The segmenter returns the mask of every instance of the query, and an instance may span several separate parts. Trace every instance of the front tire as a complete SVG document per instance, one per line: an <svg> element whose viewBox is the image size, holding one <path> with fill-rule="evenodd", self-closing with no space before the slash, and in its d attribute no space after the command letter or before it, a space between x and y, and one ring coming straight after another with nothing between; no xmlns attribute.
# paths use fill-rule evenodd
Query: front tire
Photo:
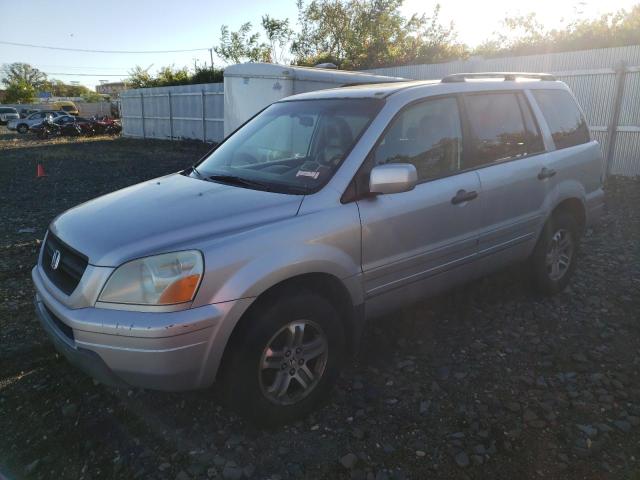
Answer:
<svg viewBox="0 0 640 480"><path fill-rule="evenodd" d="M28 125L24 124L19 124L17 127L17 132L21 134L25 134L27 133L29 129Z"/></svg>
<svg viewBox="0 0 640 480"><path fill-rule="evenodd" d="M565 289L569 282L576 268L579 245L580 230L574 216L565 212L556 212L545 226L540 237L530 260L533 286L540 293L544 295L554 295Z"/></svg>
<svg viewBox="0 0 640 480"><path fill-rule="evenodd" d="M290 422L309 413L326 397L338 376L344 359L345 347L344 331L340 316L331 303L324 298L311 292L287 290L269 300L256 305L247 315L230 345L223 361L222 381L228 403L243 415L263 426L274 426Z"/></svg>

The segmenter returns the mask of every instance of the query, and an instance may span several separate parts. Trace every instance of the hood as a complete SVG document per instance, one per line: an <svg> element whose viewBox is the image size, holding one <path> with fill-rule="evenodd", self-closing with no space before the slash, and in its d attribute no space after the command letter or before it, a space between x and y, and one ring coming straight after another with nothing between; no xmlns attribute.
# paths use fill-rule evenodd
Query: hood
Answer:
<svg viewBox="0 0 640 480"><path fill-rule="evenodd" d="M50 226L50 231L67 244L88 257L91 265L115 267L128 260L156 253L168 252L173 248L197 248L197 239L208 239L297 215L303 197L248 189L205 181L177 174L148 181L99 197L66 211L55 219Z"/></svg>

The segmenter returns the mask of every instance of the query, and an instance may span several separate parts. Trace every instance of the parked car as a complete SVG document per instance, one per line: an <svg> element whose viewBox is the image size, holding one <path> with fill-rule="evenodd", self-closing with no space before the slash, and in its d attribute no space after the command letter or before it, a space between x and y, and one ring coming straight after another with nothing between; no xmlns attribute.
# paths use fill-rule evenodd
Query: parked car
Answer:
<svg viewBox="0 0 640 480"><path fill-rule="evenodd" d="M80 114L78 109L74 102L70 101L56 101L51 104L51 108L59 111L63 111L68 114L76 116Z"/></svg>
<svg viewBox="0 0 640 480"><path fill-rule="evenodd" d="M56 118L60 116L67 115L64 111L43 110L31 114L23 119L18 119L10 120L7 125L7 128L11 130L17 130L18 132L23 134L28 132L31 126L41 123L47 117Z"/></svg>
<svg viewBox="0 0 640 480"><path fill-rule="evenodd" d="M11 107L0 107L0 124L5 125L11 120L15 119L19 119L19 115L16 109Z"/></svg>
<svg viewBox="0 0 640 480"><path fill-rule="evenodd" d="M20 118L25 118L32 114L37 112L41 110L33 109L21 108L19 114L20 112Z"/></svg>
<svg viewBox="0 0 640 480"><path fill-rule="evenodd" d="M224 141L194 167L102 196L65 212L51 222L32 276L35 286L37 315L54 344L68 360L103 383L174 391L209 387L217 379L230 404L256 421L270 424L289 421L309 412L327 394L347 356L356 350L365 321L520 261L538 291L550 295L565 289L577 265L580 236L587 226L596 223L603 208L602 159L599 144L591 138L583 115L567 85L548 75L484 74L486 81L475 81L475 75L452 75L440 81L381 84L318 91L292 96L269 106Z"/></svg>

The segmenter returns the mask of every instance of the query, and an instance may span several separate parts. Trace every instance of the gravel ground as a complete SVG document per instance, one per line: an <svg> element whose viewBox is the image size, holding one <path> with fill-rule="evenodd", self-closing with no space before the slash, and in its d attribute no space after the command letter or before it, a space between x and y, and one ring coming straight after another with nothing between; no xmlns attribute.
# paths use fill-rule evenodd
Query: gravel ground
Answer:
<svg viewBox="0 0 640 480"><path fill-rule="evenodd" d="M257 430L220 405L215 390L182 394L107 389L81 374L57 355L39 327L31 306L33 291L29 275L48 222L59 212L97 195L188 166L207 149L203 144L99 138L83 141L35 141L0 132L0 471L11 478L72 479L153 478L175 480L214 478L232 479L349 478L366 480L444 478L640 479L640 180L613 178L607 188L607 212L602 227L585 235L580 264L569 290L553 298L541 299L531 295L517 267L370 323L359 355L345 371L327 405L300 423L269 431ZM34 179L37 162L42 162L49 177Z"/></svg>

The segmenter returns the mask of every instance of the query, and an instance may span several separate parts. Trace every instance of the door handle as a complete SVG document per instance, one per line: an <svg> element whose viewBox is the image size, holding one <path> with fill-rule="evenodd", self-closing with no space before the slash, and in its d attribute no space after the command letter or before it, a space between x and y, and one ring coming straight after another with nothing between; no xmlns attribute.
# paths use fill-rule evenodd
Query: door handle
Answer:
<svg viewBox="0 0 640 480"><path fill-rule="evenodd" d="M451 199L451 203L455 205L465 202L470 201L478 197L478 193L475 191L471 191L467 192L466 190L462 189L457 192L457 194Z"/></svg>
<svg viewBox="0 0 640 480"><path fill-rule="evenodd" d="M550 169L546 167L543 167L540 171L537 176L539 180L542 180L553 177L557 172L553 169Z"/></svg>

